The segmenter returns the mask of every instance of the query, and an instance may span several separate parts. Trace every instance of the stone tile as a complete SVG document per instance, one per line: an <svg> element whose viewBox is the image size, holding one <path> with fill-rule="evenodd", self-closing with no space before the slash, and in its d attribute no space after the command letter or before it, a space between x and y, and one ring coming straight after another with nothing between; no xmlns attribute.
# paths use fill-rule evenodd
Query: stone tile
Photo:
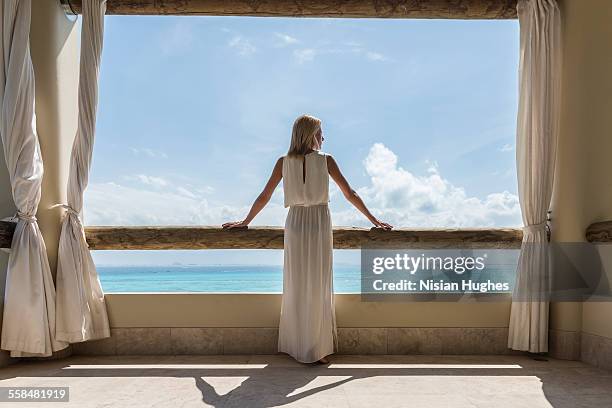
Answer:
<svg viewBox="0 0 612 408"><path fill-rule="evenodd" d="M612 383L612 370L597 367L583 363L585 365L582 367L570 367L569 369L574 372L578 375L587 376L591 376L608 377Z"/></svg>
<svg viewBox="0 0 612 408"><path fill-rule="evenodd" d="M269 356L185 356L134 355L130 356L70 356L63 360L22 361L0 370L0 386L69 386L71 405L80 407L121 406L137 407L198 406L239 407L392 407L428 408L432 407L533 408L598 408L612 406L612 373L583 363L550 359L546 362L530 360L524 356L429 355L375 356L332 355L332 362L367 363L361 366L332 368L325 366L293 365L291 359L280 354ZM419 366L406 368L372 367L377 364L415 363ZM475 367L426 367L430 364L448 364L464 363ZM223 364L223 367L206 367L195 369L190 365L198 363ZM229 333L248 337L261 332L255 330L251 333ZM119 365L115 367L95 369L95 365ZM264 367L243 367L245 362L260 365ZM499 366L511 364L511 368L487 367L492 364ZM177 362L185 362L186 367L177 367ZM150 365L157 365L160 369L151 369Z"/></svg>
<svg viewBox="0 0 612 408"><path fill-rule="evenodd" d="M591 364L596 365L596 361L599 343L597 337L586 333L581 333L581 360L587 363Z"/></svg>
<svg viewBox="0 0 612 408"><path fill-rule="evenodd" d="M441 354L442 348L442 337L439 329L433 328L387 328L388 354Z"/></svg>
<svg viewBox="0 0 612 408"><path fill-rule="evenodd" d="M447 355L476 354L488 355L508 354L507 343L507 328L388 328L388 354L436 354Z"/></svg>
<svg viewBox="0 0 612 408"><path fill-rule="evenodd" d="M173 354L204 355L208 355L223 354L223 334L221 328L170 328L170 334Z"/></svg>
<svg viewBox="0 0 612 408"><path fill-rule="evenodd" d="M123 366L128 365L153 364L175 364L176 356L170 355L122 355L106 356L84 355L76 356L70 360L76 364L87 365L105 364L112 365L119 365Z"/></svg>
<svg viewBox="0 0 612 408"><path fill-rule="evenodd" d="M241 365L250 364L250 359L254 356L246 355L174 355L172 362L174 364L194 364L217 365L225 366L228 365Z"/></svg>
<svg viewBox="0 0 612 408"><path fill-rule="evenodd" d="M81 342L72 344L72 351L73 355L116 355L116 329L111 329L111 336L107 338L96 340Z"/></svg>
<svg viewBox="0 0 612 408"><path fill-rule="evenodd" d="M119 355L167 355L172 354L172 349L170 328L119 328L114 329L116 340L116 353Z"/></svg>
<svg viewBox="0 0 612 408"><path fill-rule="evenodd" d="M563 404L563 398L554 398L555 404L551 405L550 398L542 394L538 395L529 394L523 395L496 395L492 395L484 396L480 395L476 396L468 396L467 398L473 405L473 407L482 408L488 408L492 407L501 408L550 408L554 406L556 408L574 408L575 406L569 403Z"/></svg>
<svg viewBox="0 0 612 408"><path fill-rule="evenodd" d="M568 360L580 360L581 335L580 332L559 330L551 330L549 332L549 355L554 358Z"/></svg>
<svg viewBox="0 0 612 408"><path fill-rule="evenodd" d="M566 400L573 405L564 405L572 408L589 408L612 407L612 391L607 394L591 395L585 395L577 397L572 396ZM553 407L557 408L557 404Z"/></svg>
<svg viewBox="0 0 612 408"><path fill-rule="evenodd" d="M505 354L507 347L507 334L508 332L506 328L439 328L439 334L441 341L441 354L445 355L454 354L469 354L473 355L484 354L486 355Z"/></svg>
<svg viewBox="0 0 612 408"><path fill-rule="evenodd" d="M393 355L343 355L335 354L330 357L332 363L337 364L361 364L365 365L372 364L376 365L385 364L395 365L412 364L451 365L467 366L466 367L486 365L494 365L515 366L519 364L522 366L524 361L527 357L522 356L498 355L422 355L415 354ZM589 367L582 363L584 367Z"/></svg>
<svg viewBox="0 0 612 408"><path fill-rule="evenodd" d="M560 396L569 395L576 397L591 395L612 395L612 382L610 376L599 376L593 375L585 376L579 373L573 373L571 369L555 369L547 372L536 372L530 371L542 380L542 389L548 395Z"/></svg>
<svg viewBox="0 0 612 408"><path fill-rule="evenodd" d="M552 357L542 356L538 356L536 360L533 355L526 353L523 359L516 361L520 361L521 366L531 369L541 369L574 368L582 368L589 366L583 362L572 360L564 360L556 359ZM513 358L515 356L510 356Z"/></svg>
<svg viewBox="0 0 612 408"><path fill-rule="evenodd" d="M612 339L605 337L590 334L586 333L582 333L581 338L581 360L585 362L604 369L612 370Z"/></svg>
<svg viewBox="0 0 612 408"><path fill-rule="evenodd" d="M387 354L387 328L338 328L338 332L339 354L359 354L363 355L378 354Z"/></svg>
<svg viewBox="0 0 612 408"><path fill-rule="evenodd" d="M286 367L300 368L304 367L304 363L299 362L290 356L284 353L280 353L275 355L255 355L249 356L248 360L248 364L260 365L261 364L266 364L267 367L274 368L288 368Z"/></svg>
<svg viewBox="0 0 612 408"><path fill-rule="evenodd" d="M222 328L223 338L223 354L273 354L277 353L278 347L278 328Z"/></svg>
<svg viewBox="0 0 612 408"><path fill-rule="evenodd" d="M437 395L414 395L380 394L377 392L373 392L369 395L360 395L348 394L349 402L351 408L369 408L374 407L397 408L437 408L441 407L450 408L474 408L475 406L462 396L456 396L440 393Z"/></svg>

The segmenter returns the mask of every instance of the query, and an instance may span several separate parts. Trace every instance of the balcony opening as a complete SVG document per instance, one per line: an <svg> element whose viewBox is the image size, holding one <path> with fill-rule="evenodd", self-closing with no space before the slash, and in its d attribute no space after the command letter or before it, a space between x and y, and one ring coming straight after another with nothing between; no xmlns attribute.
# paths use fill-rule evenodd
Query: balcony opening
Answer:
<svg viewBox="0 0 612 408"><path fill-rule="evenodd" d="M85 193L84 223L88 226L188 226L201 225L214 226L243 216L265 182L275 160L287 151L293 118L304 111L322 117L326 138L323 150L334 155L347 178L375 212L398 228L481 228L519 227L521 223L517 193L514 144L517 100L518 23L515 19L494 21L215 17L175 17L107 16L100 82L100 96L96 142L89 186ZM233 264L237 258L259 276L274 276L282 260L275 251L216 250L200 256L216 261L190 261L189 251L162 251L92 251L104 285L108 276L120 277L118 260L124 263L126 274L122 286L107 286L110 291L128 286L129 266L149 257L157 266L148 273L168 282L167 291L180 290L169 278L186 265L201 262L202 267ZM369 222L346 202L332 181L330 206L334 225L367 227ZM270 203L250 225L282 226L286 215L280 185ZM335 250L337 281L345 263L353 283L335 288L340 291L358 291L353 282L360 268L358 251ZM240 290L247 292L263 290L246 284ZM146 287L146 283L134 282L133 292ZM228 273L223 287L232 284L232 273ZM264 291L279 286L278 280ZM271 268L257 271L264 264Z"/></svg>

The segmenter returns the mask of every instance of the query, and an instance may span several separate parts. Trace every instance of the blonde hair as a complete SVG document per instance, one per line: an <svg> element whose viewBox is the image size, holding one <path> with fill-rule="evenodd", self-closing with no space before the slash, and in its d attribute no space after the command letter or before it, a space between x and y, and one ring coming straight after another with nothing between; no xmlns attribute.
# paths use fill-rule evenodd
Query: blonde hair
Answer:
<svg viewBox="0 0 612 408"><path fill-rule="evenodd" d="M314 147L316 141L315 136L321 128L321 120L315 117L308 115L300 115L295 121L293 127L290 147L287 156L295 156L304 155Z"/></svg>

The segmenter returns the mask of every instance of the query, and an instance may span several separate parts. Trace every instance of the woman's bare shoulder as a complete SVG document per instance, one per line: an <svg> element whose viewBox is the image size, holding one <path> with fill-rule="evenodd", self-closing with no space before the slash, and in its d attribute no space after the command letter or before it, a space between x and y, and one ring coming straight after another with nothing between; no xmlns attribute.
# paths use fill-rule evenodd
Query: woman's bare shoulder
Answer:
<svg viewBox="0 0 612 408"><path fill-rule="evenodd" d="M333 175L340 171L339 170L338 164L336 162L334 158L331 154L326 154L325 158L328 171L329 175Z"/></svg>
<svg viewBox="0 0 612 408"><path fill-rule="evenodd" d="M332 155L329 153L325 152L321 154L323 154L328 163L333 162L335 162L333 155Z"/></svg>

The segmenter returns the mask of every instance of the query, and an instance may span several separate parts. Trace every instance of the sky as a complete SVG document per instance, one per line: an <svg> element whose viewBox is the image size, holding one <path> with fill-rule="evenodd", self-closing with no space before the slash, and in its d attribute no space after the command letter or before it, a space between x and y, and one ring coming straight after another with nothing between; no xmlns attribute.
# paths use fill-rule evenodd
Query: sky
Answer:
<svg viewBox="0 0 612 408"><path fill-rule="evenodd" d="M96 136L89 185L85 193L84 225L217 225L243 218L268 179L275 162L288 149L293 121L304 112L321 118L325 139L322 150L334 156L346 178L378 218L397 227L496 227L520 225L515 162L515 139L518 86L519 33L517 20L488 21L229 17L106 16ZM282 264L282 251L226 251L93 251L95 262L100 265L127 264L218 264L225 263ZM369 226L368 221L347 203L332 180L330 187L332 219L334 226ZM287 210L283 206L281 183L267 206L251 224L283 226ZM358 251L334 251L337 262L358 262Z"/></svg>

